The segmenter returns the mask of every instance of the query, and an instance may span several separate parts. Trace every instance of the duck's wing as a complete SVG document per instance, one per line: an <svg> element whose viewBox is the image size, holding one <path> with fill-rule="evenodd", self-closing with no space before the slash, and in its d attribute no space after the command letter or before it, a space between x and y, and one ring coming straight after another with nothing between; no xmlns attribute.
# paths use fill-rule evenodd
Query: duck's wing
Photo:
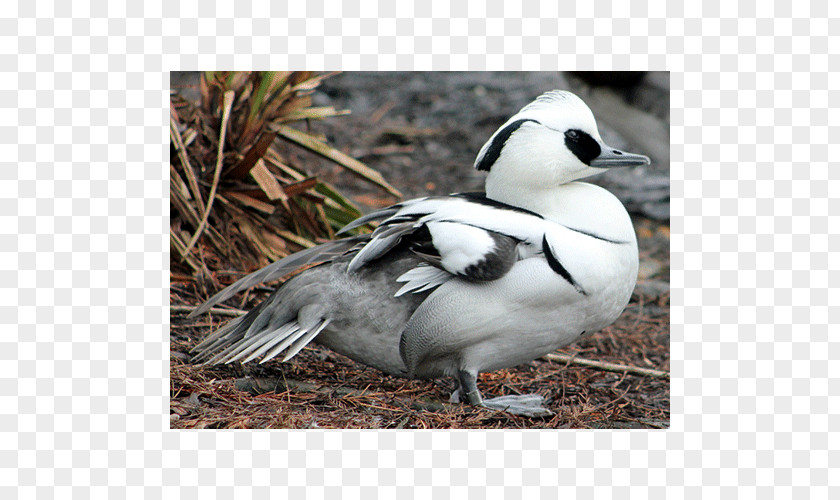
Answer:
<svg viewBox="0 0 840 500"><path fill-rule="evenodd" d="M472 281L492 281L504 276L524 253L542 251L531 240L536 241L534 225L541 223L542 218L535 214L488 199L482 194L468 193L415 199L373 212L348 225L342 232L376 220L383 221L373 233L330 242L295 253L246 276L219 292L193 311L188 317L193 318L208 311L212 307L253 286L282 278L303 267L331 262L344 254L350 260L346 272L355 273L393 251L399 245L410 250L429 264L418 266L399 276L396 281L405 283L396 295L429 290L455 277Z"/></svg>
<svg viewBox="0 0 840 500"><path fill-rule="evenodd" d="M457 222L426 222L421 226L421 230L412 234L411 250L424 259L428 263L419 265L400 276L397 281L406 283L395 295L399 296L409 292L417 293L432 289L455 277L471 281L493 281L505 275L519 258L521 241L516 238L504 234Z"/></svg>
<svg viewBox="0 0 840 500"><path fill-rule="evenodd" d="M305 266L314 265L330 262L337 257L343 255L369 240L369 235L363 235L329 242L307 249L292 254L244 277L217 293L189 314L188 318L193 318L208 311L213 306L229 299L238 293L259 284L280 279Z"/></svg>
<svg viewBox="0 0 840 500"><path fill-rule="evenodd" d="M372 221L381 220L380 224L373 233L330 242L298 252L244 277L215 295L191 313L191 318L204 313L212 307L255 285L282 278L304 266L330 262L338 256L355 253L348 266L348 272L353 273L383 257L400 244L404 244L427 263L400 276L397 281L405 283L397 294L426 291L456 277L470 281L494 281L505 275L516 261L544 253L554 265L548 243L543 239L547 222L536 213L489 199L482 193L460 193L447 196L428 197L411 200L375 211L358 219L338 232L342 233Z"/></svg>
<svg viewBox="0 0 840 500"><path fill-rule="evenodd" d="M358 251L349 264L348 271L353 272L377 260L402 243L438 270L423 267L400 277L399 281L408 283L400 292L427 290L429 285L434 286L445 281L446 274L472 281L491 281L502 277L522 255L522 246L532 245L537 229L533 228L545 222L536 214L487 199L483 194L466 193L440 197L431 197L413 200L378 211L365 217L363 222L385 218L372 234L370 241ZM353 222L349 228L359 225Z"/></svg>

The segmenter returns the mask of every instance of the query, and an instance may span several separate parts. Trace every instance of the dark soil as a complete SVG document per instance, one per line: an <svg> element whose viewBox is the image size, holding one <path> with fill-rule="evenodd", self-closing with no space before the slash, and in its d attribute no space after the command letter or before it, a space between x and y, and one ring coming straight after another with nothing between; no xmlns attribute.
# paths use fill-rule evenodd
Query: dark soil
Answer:
<svg viewBox="0 0 840 500"><path fill-rule="evenodd" d="M616 323L588 339L561 351L588 359L670 371L669 207L668 158L669 90L667 74L648 74L634 87L615 89L592 88L575 76L559 73L487 73L345 73L326 80L315 97L317 104L350 109L353 115L311 124L311 129L327 136L332 144L378 170L408 198L482 189L483 176L472 169L475 154L494 130L519 108L544 91L556 88L573 89L593 107L603 138L613 146L652 156L653 165L589 180L607 186L624 201L635 222L640 248L640 280L630 304ZM527 428L668 428L670 420L670 379L609 372L541 360L480 376L479 387L486 396L535 392L546 396L555 416L549 419L532 419L446 402L455 386L452 380L410 381L387 376L319 346L305 349L289 362L208 367L189 365L189 349L229 317L207 316L197 322L186 321L184 313L171 314L171 427L176 428ZM365 211L397 201L318 157L302 156L290 149L288 154L311 166L310 171L353 197ZM215 290L204 289L205 284L180 279L171 285L172 305L198 305ZM257 303L271 288L262 288L246 294L240 306L245 309ZM192 75L173 74L173 87L189 90ZM621 114L591 104L596 97L600 103L617 98ZM655 130L636 130L621 120L626 116ZM230 283L240 274L218 273L219 282Z"/></svg>

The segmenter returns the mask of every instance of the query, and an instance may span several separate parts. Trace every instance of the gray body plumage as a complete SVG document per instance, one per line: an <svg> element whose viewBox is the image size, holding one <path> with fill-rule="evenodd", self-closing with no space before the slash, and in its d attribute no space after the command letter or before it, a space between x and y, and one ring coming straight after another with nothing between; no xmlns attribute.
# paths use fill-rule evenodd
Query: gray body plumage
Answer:
<svg viewBox="0 0 840 500"><path fill-rule="evenodd" d="M198 354L193 361L213 363L224 363L243 359L232 359L244 351L247 356L258 350L264 343L249 343L253 337L293 325L309 333L324 322L330 321L312 340L362 363L392 375L406 377L408 373L399 353L400 335L413 312L430 292L395 295L402 285L397 278L423 261L405 248L391 252L380 260L381 266L363 268L355 272L348 272L348 266L357 251L335 255L336 249L352 249L363 238L349 238L310 249L312 256L320 255L326 261L288 280L258 306L243 316L234 320L193 349ZM278 278L278 270L289 270L281 260L274 264L274 273L252 274L223 291L228 293L217 297L223 300L227 295L265 281ZM215 296L203 305L206 309L218 302ZM264 342L277 340L268 335Z"/></svg>

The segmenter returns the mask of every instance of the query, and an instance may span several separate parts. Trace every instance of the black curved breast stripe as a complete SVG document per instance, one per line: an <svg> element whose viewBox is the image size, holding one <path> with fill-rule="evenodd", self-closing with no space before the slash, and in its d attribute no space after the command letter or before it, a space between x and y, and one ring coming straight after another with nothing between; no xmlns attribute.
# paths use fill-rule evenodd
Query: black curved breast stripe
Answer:
<svg viewBox="0 0 840 500"><path fill-rule="evenodd" d="M568 282L580 293L584 295L588 295L582 287L578 284L567 270L552 252L545 235L543 236L542 246L543 252L551 269L566 280Z"/></svg>

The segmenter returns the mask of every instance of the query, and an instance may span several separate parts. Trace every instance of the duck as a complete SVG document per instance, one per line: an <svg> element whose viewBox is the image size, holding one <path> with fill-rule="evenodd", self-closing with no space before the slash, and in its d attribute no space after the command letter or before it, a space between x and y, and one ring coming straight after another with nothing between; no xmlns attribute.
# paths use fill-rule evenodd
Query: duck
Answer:
<svg viewBox="0 0 840 500"><path fill-rule="evenodd" d="M541 395L531 394L484 398L477 385L478 375L526 363L586 337L614 323L629 302L638 274L638 246L630 216L620 201L606 189L580 180L614 168L650 165L649 157L609 147L600 136L592 111L576 94L558 89L540 95L499 127L479 150L473 166L486 174L484 192L468 192L412 199L366 214L339 231L343 234L367 224L379 222L373 232L330 241L290 255L238 280L193 310L192 318L256 285L292 276L253 309L224 325L193 348L192 362L206 364L266 362L282 354L285 363L312 341L391 376L413 379L455 378L458 386L449 400L528 417L553 416Z"/></svg>

